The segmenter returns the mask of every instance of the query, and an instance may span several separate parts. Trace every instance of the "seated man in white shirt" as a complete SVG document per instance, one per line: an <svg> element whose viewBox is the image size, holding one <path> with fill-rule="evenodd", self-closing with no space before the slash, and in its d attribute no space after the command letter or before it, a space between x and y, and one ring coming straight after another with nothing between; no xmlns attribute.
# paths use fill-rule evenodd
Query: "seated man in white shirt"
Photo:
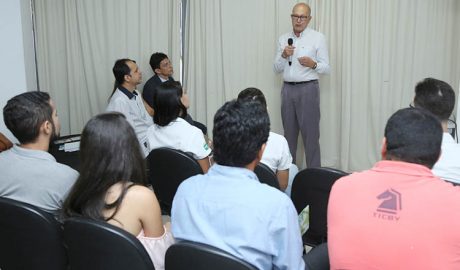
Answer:
<svg viewBox="0 0 460 270"><path fill-rule="evenodd" d="M5 151L0 154L0 197L3 197L27 203L38 207L43 210L57 215L65 198L78 177L78 172L66 165L57 163L55 158L48 152L49 144L59 136L60 126L56 108L48 93L44 92L33 91L17 95L9 100L3 110L4 123L20 143Z"/></svg>
<svg viewBox="0 0 460 270"><path fill-rule="evenodd" d="M453 138L448 132L448 120L455 106L455 93L450 85L443 81L431 78L427 78L417 84L415 88L414 106L426 109L435 115L441 122L444 131L443 136L441 150L441 155L439 159L432 169L433 173L444 180L457 184L460 184L460 145L455 142Z"/></svg>
<svg viewBox="0 0 460 270"><path fill-rule="evenodd" d="M106 111L115 111L123 114L134 129L144 154L144 157L148 155L149 150L146 138L146 134L147 130L153 123L151 116L148 113L146 109L142 98L136 90L137 85L142 82L142 75L135 61L128 59L120 59L115 62L113 69L113 73L115 77L115 85Z"/></svg>
<svg viewBox="0 0 460 270"><path fill-rule="evenodd" d="M284 136L278 134L270 131L266 147L261 162L269 167L277 176L280 187L286 194L290 196L293 180L298 171L298 169L296 165L292 163L292 158L287 141ZM267 109L267 105L265 97L262 91L256 88L250 87L241 91L238 96L238 100L252 99L258 101Z"/></svg>
<svg viewBox="0 0 460 270"><path fill-rule="evenodd" d="M306 268L302 256L303 248L296 210L291 200L277 189L260 183L253 171L262 157L269 134L270 124L266 109L257 101L229 101L218 110L214 118L213 135L215 163L205 175L194 176L181 183L174 198L171 217L172 231L177 241L188 240L207 244L223 250L261 269L298 270Z"/></svg>

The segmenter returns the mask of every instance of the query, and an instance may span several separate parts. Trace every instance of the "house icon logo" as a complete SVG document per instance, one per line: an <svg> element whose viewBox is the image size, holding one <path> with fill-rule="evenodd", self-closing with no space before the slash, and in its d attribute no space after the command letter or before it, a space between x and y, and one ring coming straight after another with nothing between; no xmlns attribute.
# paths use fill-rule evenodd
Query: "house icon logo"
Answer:
<svg viewBox="0 0 460 270"><path fill-rule="evenodd" d="M380 204L376 210L376 211L388 214L396 215L402 208L402 204L401 193L391 188L385 191L376 197L378 198L376 199L383 200Z"/></svg>

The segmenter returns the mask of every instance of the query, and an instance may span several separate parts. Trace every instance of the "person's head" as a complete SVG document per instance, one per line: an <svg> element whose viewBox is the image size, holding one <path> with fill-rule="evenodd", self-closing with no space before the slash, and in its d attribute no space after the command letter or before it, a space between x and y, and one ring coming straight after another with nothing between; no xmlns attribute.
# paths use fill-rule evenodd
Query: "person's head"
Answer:
<svg viewBox="0 0 460 270"><path fill-rule="evenodd" d="M163 53L159 52L155 52L157 53L152 54L149 62L152 69L154 73L165 78L169 78L173 73L173 68L171 63L167 55Z"/></svg>
<svg viewBox="0 0 460 270"><path fill-rule="evenodd" d="M385 128L384 142L382 148L382 159L395 160L419 164L423 165L431 169L438 159L440 155L442 136L442 128L439 120L431 113L425 109L415 108L407 108L399 110L390 117Z"/></svg>
<svg viewBox="0 0 460 270"><path fill-rule="evenodd" d="M48 137L50 142L59 137L60 128L60 124L55 105L48 93L44 92L33 91L20 94L10 99L3 109L3 117L6 126L18 140L22 144L27 144L36 142L40 135Z"/></svg>
<svg viewBox="0 0 460 270"><path fill-rule="evenodd" d="M180 83L176 81L166 81L153 90L153 108L155 113L153 117L154 123L160 126L165 126L177 118L182 116L183 117L187 114L187 110L184 104L183 99L185 98L182 87Z"/></svg>
<svg viewBox="0 0 460 270"><path fill-rule="evenodd" d="M265 97L262 91L257 88L253 87L250 87L243 90L238 94L238 98L236 98L240 101L247 100L247 99L259 101L266 109L267 105Z"/></svg>
<svg viewBox="0 0 460 270"><path fill-rule="evenodd" d="M129 88L128 90L134 89L136 86L142 82L142 74L137 65L135 61L130 59L120 59L115 62L112 70L115 77L114 91L121 86Z"/></svg>
<svg viewBox="0 0 460 270"><path fill-rule="evenodd" d="M245 100L242 101L234 100L226 103L218 110L214 117L213 138L214 152L213 157L216 163L220 165L236 167L245 167L256 159L260 159L263 152L264 146L268 138L270 127L270 120L266 109L259 101Z"/></svg>
<svg viewBox="0 0 460 270"><path fill-rule="evenodd" d="M80 171L80 175L72 189L64 204L64 216L84 216L96 219L104 219L102 210L115 209L114 216L124 196L129 181L138 184L146 185L146 178L145 163L137 137L132 127L121 113L112 112L98 115L90 119L84 128L81 135L80 152L80 158L81 164ZM122 193L119 199L109 206L105 202L105 196L109 188L117 183L122 183L125 188Z"/></svg>
<svg viewBox="0 0 460 270"><path fill-rule="evenodd" d="M293 8L291 16L293 31L296 35L301 33L302 32L303 32L308 25L312 17L311 16L311 11L310 6L304 3L297 3Z"/></svg>
<svg viewBox="0 0 460 270"><path fill-rule="evenodd" d="M415 88L415 92L414 103L415 107L423 108L429 111L439 118L442 121L447 121L451 114L454 108L455 104L455 93L451 86L447 83L443 81L432 78L427 78L417 84Z"/></svg>

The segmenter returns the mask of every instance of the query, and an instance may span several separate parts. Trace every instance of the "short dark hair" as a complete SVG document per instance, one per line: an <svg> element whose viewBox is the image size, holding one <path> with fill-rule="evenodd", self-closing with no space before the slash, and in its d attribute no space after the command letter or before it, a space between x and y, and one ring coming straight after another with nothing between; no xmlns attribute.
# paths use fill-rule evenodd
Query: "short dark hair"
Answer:
<svg viewBox="0 0 460 270"><path fill-rule="evenodd" d="M256 100L260 102L265 108L267 107L267 103L264 95L262 91L257 88L253 87L249 87L241 91L238 95L238 100L249 99Z"/></svg>
<svg viewBox="0 0 460 270"><path fill-rule="evenodd" d="M447 83L443 81L432 78L427 78L417 84L415 88L415 92L414 105L425 109L429 111L439 118L441 121L448 120L454 108L455 104L455 93L451 86Z"/></svg>
<svg viewBox="0 0 460 270"><path fill-rule="evenodd" d="M117 59L112 69L115 79L114 87L113 91L111 95L111 97L116 90L116 89L122 85L125 81L125 75L130 75L131 71L127 63L128 62L130 61L136 63L136 61L126 58L122 59Z"/></svg>
<svg viewBox="0 0 460 270"><path fill-rule="evenodd" d="M258 152L263 144L267 142L270 128L270 120L266 108L262 106L260 102L250 100L242 101L233 100L224 104L216 113L214 119L213 135L214 153L213 158L219 165L238 167L244 167L256 159Z"/></svg>
<svg viewBox="0 0 460 270"><path fill-rule="evenodd" d="M184 118L187 113L187 108L182 104L181 98L183 94L183 90L181 84L176 81L166 81L153 90L153 97L154 123L160 126L165 126L180 116Z"/></svg>
<svg viewBox="0 0 460 270"><path fill-rule="evenodd" d="M160 68L160 62L169 57L165 54L160 52L156 52L151 55L149 63L154 73L156 74L155 69Z"/></svg>
<svg viewBox="0 0 460 270"><path fill-rule="evenodd" d="M32 91L34 92L26 92L11 98L3 109L3 117L6 126L18 140L22 144L35 142L38 137L40 130L40 126L46 121L50 121L53 127L53 133L55 128L52 116L53 110L50 101L50 97L48 93L44 92Z"/></svg>
<svg viewBox="0 0 460 270"><path fill-rule="evenodd" d="M121 113L113 112L98 115L89 120L84 128L81 136L80 153L81 166L80 175L64 203L63 212L65 217L76 216L82 216L102 220L109 220L115 215L126 193L130 182L142 185L146 185L146 178L145 163L137 137L134 130ZM114 203L107 205L105 202L105 196L109 188L120 181L124 188L120 196ZM108 209L116 209L110 218L104 218L103 211Z"/></svg>
<svg viewBox="0 0 460 270"><path fill-rule="evenodd" d="M425 109L417 108L406 108L399 110L391 116L386 125L385 130L385 136L387 144L387 159L395 159L407 162L419 164L423 165L431 169L438 159L440 155L443 132L440 122L434 115Z"/></svg>

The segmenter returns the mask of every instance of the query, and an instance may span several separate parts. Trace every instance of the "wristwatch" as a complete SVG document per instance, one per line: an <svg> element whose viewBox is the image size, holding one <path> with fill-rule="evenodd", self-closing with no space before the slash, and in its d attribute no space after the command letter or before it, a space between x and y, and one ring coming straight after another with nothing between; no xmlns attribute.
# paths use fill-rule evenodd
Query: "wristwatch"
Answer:
<svg viewBox="0 0 460 270"><path fill-rule="evenodd" d="M314 66L312 68L314 71L317 67L317 62L315 62Z"/></svg>

